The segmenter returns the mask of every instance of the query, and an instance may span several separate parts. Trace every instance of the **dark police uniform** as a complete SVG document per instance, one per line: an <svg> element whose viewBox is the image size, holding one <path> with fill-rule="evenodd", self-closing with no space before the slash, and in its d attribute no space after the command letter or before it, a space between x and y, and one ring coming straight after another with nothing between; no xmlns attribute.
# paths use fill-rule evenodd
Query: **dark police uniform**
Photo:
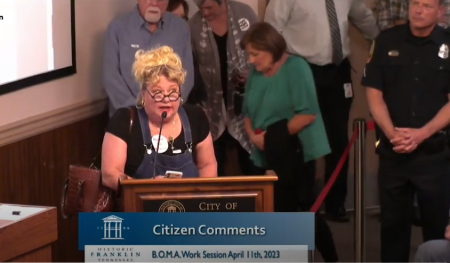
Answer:
<svg viewBox="0 0 450 263"><path fill-rule="evenodd" d="M380 191L381 219L381 258L383 262L408 262L410 253L411 217L413 206L413 197L416 192L423 222L423 240L443 239L448 220L450 204L450 152L447 145L447 135L443 130L426 140L411 154L400 154L393 151L393 146L383 133L377 148L379 156L378 186ZM429 37L421 38L413 36L408 23L384 31L373 43L362 81L362 85L382 91L394 127L409 128L421 128L434 118L442 107L449 101L450 85L450 33L437 26Z"/></svg>

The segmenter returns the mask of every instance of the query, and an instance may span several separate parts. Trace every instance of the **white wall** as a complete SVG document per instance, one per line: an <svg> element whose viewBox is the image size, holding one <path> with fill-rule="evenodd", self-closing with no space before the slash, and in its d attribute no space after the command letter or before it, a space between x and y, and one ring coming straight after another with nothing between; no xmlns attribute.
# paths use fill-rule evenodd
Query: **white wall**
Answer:
<svg viewBox="0 0 450 263"><path fill-rule="evenodd" d="M76 11L76 39L77 67L78 73L72 76L32 87L8 94L0 96L0 133L3 126L31 117L82 102L98 99L104 97L101 82L102 51L104 32L109 22L120 13L127 12L136 4L136 0L75 0ZM32 61L33 57L28 59Z"/></svg>

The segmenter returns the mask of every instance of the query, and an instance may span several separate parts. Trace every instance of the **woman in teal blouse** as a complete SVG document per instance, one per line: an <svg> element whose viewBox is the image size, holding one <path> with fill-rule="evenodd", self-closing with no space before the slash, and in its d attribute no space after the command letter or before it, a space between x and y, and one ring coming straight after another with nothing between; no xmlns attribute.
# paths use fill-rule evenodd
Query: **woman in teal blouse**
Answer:
<svg viewBox="0 0 450 263"><path fill-rule="evenodd" d="M251 158L256 166L267 168L265 146L267 136L266 132L270 126L282 120L286 120L287 130L287 136L297 137L303 152L303 160L293 161L302 165L300 170L291 169L286 171L301 171L297 174L292 174L292 178L303 178L303 184L307 183L308 187L306 191L314 193L315 165L314 161L330 153L330 149L317 98L312 72L307 62L302 58L286 54L287 45L282 35L275 30L270 24L262 22L252 26L240 43L246 49L249 54L251 64L254 66L248 76L244 100L243 111L246 131L255 147L251 154ZM337 262L338 260L331 232L325 220L318 216L316 222L316 244L326 262ZM298 187L292 191L286 188L279 190L275 184L275 196L281 192L292 192L292 197L282 193L284 199L281 203L298 198L303 190L294 183L286 187ZM307 200L299 201L300 210L305 211L309 210L315 200L315 194L307 194ZM277 197L275 197L275 206L277 209Z"/></svg>
<svg viewBox="0 0 450 263"><path fill-rule="evenodd" d="M266 167L264 155L264 132L256 135L255 130L265 131L269 125L283 119L289 119L288 127L290 134L296 134L302 143L305 163L319 159L331 152L321 114L317 98L314 81L311 70L308 64L303 58L289 55L285 53L286 43L283 37L270 25L266 23L259 23L252 28L241 43L250 54L250 62L255 66L249 73L244 101L243 113L246 118L246 130L256 148L251 154L251 158L258 167Z"/></svg>
<svg viewBox="0 0 450 263"><path fill-rule="evenodd" d="M254 131L259 129L265 131L269 125L282 119L288 119L290 128L291 134L297 134L303 146L304 156L304 162L316 160L330 153L330 149L324 125L318 104L314 82L310 68L306 61L302 58L285 54L275 65L271 68L272 72L259 71L256 65L249 74L244 102L244 107L243 112L247 120L247 132L253 143L257 146L257 150L252 152L251 158L257 167L265 167L264 154L263 149L262 138L264 134L255 134ZM255 53L260 53L256 56L261 57L269 54L262 54L249 47L250 54ZM255 57L250 59L256 61Z"/></svg>

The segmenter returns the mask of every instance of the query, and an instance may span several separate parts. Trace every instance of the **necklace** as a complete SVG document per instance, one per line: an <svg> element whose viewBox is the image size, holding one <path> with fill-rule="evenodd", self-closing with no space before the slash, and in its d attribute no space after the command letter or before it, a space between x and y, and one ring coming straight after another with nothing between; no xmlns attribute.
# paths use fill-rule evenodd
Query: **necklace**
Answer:
<svg viewBox="0 0 450 263"><path fill-rule="evenodd" d="M172 122L173 129L173 133L177 132L176 131L176 119L175 116ZM160 127L155 126L153 123L150 123L151 125L152 126L160 132L161 131ZM164 127L165 126L161 127L164 128Z"/></svg>
<svg viewBox="0 0 450 263"><path fill-rule="evenodd" d="M174 145L175 138L171 135L169 135L168 142L170 144L171 150L173 154L180 154L182 151L180 149L176 149ZM176 132L176 122L177 120L175 116L172 122L173 130L173 134L177 133ZM159 128L158 129L159 131Z"/></svg>
<svg viewBox="0 0 450 263"><path fill-rule="evenodd" d="M169 142L171 149L172 153L175 154L180 154L181 152L181 150L179 149L175 149L174 144L174 140L176 139L172 136L169 136ZM176 130L176 128L175 130L176 126L176 122L174 118L173 124L174 130L174 134Z"/></svg>

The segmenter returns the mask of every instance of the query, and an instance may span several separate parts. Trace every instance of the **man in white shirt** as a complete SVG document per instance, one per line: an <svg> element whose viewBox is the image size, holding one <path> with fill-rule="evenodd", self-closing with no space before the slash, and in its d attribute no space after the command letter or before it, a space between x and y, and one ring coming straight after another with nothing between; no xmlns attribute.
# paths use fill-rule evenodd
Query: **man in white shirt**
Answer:
<svg viewBox="0 0 450 263"><path fill-rule="evenodd" d="M353 99L353 92L351 74L352 68L348 59L350 51L348 28L349 19L370 39L374 39L378 34L378 29L372 11L368 8L363 0L289 0L275 1L271 0L267 6L265 20L281 32L287 41L289 53L304 57L310 64L314 76L318 98L332 151L326 158L325 180L328 180L338 163L349 142L348 133L348 127L349 115ZM348 162L346 162L336 182L325 201L328 218L338 222L349 222L345 211L344 206L347 193L347 178Z"/></svg>

